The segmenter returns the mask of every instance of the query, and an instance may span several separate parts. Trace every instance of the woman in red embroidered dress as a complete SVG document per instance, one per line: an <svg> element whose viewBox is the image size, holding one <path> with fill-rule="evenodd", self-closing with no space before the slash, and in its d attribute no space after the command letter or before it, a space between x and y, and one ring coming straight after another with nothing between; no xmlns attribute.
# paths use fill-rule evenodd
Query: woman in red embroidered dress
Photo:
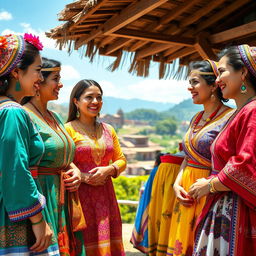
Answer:
<svg viewBox="0 0 256 256"><path fill-rule="evenodd" d="M212 162L213 170L211 179L201 179L192 185L190 189L189 194L194 197L199 198L210 193L207 203L198 221L197 233L194 251L194 255L209 255L231 256L256 255L256 172L255 168L256 164L256 149L255 145L256 139L256 47L250 47L247 45L240 45L231 47L223 51L219 64L219 74L217 81L225 98L234 99L237 106L237 110L212 145Z"/></svg>
<svg viewBox="0 0 256 256"><path fill-rule="evenodd" d="M87 228L83 232L83 236L86 248L86 256L105 256L109 255L118 256L125 255L122 242L122 226L120 214L112 182L111 177L116 177L126 168L126 160L121 150L116 133L112 126L97 121L97 117L102 107L102 96L103 92L99 84L92 80L81 80L73 89L70 98L70 104L68 120L66 128L76 144L76 149L74 162L82 173L82 183L79 189L79 195L87 224Z"/></svg>

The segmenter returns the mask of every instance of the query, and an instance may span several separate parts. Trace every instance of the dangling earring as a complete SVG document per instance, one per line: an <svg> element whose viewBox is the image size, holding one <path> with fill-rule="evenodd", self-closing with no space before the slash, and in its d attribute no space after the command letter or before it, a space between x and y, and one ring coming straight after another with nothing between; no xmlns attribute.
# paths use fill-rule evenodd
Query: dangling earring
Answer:
<svg viewBox="0 0 256 256"><path fill-rule="evenodd" d="M17 81L15 85L15 91L21 91L21 86L19 81Z"/></svg>
<svg viewBox="0 0 256 256"><path fill-rule="evenodd" d="M247 88L245 84L243 83L245 82L243 82L240 88L240 92L243 94L247 93Z"/></svg>
<svg viewBox="0 0 256 256"><path fill-rule="evenodd" d="M78 119L80 117L80 113L79 109L77 109L76 116Z"/></svg>
<svg viewBox="0 0 256 256"><path fill-rule="evenodd" d="M36 96L40 96L40 93L38 88L36 91Z"/></svg>
<svg viewBox="0 0 256 256"><path fill-rule="evenodd" d="M213 92L210 97L211 102L215 102L216 98Z"/></svg>

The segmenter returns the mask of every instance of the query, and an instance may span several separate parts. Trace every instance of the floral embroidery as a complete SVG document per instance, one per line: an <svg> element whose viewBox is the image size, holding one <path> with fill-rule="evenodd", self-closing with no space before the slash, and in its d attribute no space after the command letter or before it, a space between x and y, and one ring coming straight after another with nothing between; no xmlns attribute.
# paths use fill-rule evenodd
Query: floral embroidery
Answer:
<svg viewBox="0 0 256 256"><path fill-rule="evenodd" d="M174 249L174 253L173 251L174 255L180 255L182 252L183 246L182 248L182 243L178 240L175 241Z"/></svg>

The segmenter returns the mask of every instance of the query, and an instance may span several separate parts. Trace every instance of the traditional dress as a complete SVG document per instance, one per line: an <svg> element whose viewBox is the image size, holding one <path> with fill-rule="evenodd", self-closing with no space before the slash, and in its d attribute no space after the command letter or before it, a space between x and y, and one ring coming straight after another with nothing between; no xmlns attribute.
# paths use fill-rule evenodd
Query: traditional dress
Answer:
<svg viewBox="0 0 256 256"><path fill-rule="evenodd" d="M165 255L166 253L168 242L168 237L172 212L173 204L175 197L173 189L173 184L179 171L180 165L183 160L183 156L179 155L174 155L168 154L161 157L161 164L160 164L152 186L151 199L149 206L148 236L149 244L147 252L150 255Z"/></svg>
<svg viewBox="0 0 256 256"><path fill-rule="evenodd" d="M29 109L25 108L28 112L31 118L35 124L42 138L45 147L45 151L42 157L38 167L35 171L35 175L41 186L42 193L45 197L48 211L44 214L46 214L55 235L58 239L59 247L61 255L75 255L74 248L75 250L76 245L85 256L85 250L80 242L78 246L73 243L75 241L70 225L72 216L70 216L68 206L68 192L65 192L63 180L63 175L73 160L75 148L74 142L65 129L64 125L56 113L50 112L58 128L54 129L42 119L42 117L36 114Z"/></svg>
<svg viewBox="0 0 256 256"><path fill-rule="evenodd" d="M145 188L143 193L140 199L136 215L134 226L132 233L132 236L130 241L133 245L133 246L139 250L144 253L148 253L148 211L150 200L152 188L152 186L156 173L158 169L158 166L155 166L152 170L148 179L145 185Z"/></svg>
<svg viewBox="0 0 256 256"><path fill-rule="evenodd" d="M115 256L125 255L122 240L122 224L119 210L112 182L111 177L108 178L105 184L101 186L94 186L84 183L81 184L79 188L79 195L87 224L87 228L83 232L83 236L86 248L86 254L89 256L106 256L110 255ZM126 168L126 160L121 150L116 133L110 125L104 123L100 123L97 132L97 136L92 136L86 133L78 120L74 120L66 124L66 128L76 144L76 149L74 162L81 171L85 173L98 166L108 166L111 162L117 167L118 171L117 176Z"/></svg>
<svg viewBox="0 0 256 256"><path fill-rule="evenodd" d="M253 100L244 106L237 114L232 116L229 122L216 139L212 147L212 159L213 175L217 175L220 181L232 191L228 192L219 192L209 196L203 211L198 220L198 224L194 255L207 256L215 255L224 256L228 255L231 256L256 255L256 172L255 168L256 164L256 149L255 145L256 137L256 100Z"/></svg>
<svg viewBox="0 0 256 256"><path fill-rule="evenodd" d="M35 242L35 238L32 229L30 220L28 218L42 211L44 218L52 227L49 210L45 204L45 199L44 195L37 180L34 180L31 174L30 168L37 165L41 159L44 151L44 145L41 138L30 120L29 116L19 104L8 100L4 100L0 102L0 128L1 132L0 139L0 202L0 255L24 256L33 255L59 255L59 253L56 236L53 236L51 245L44 252L38 253L32 253L29 249Z"/></svg>
<svg viewBox="0 0 256 256"><path fill-rule="evenodd" d="M194 130L194 124L201 113L198 113L192 120L183 142L183 148L187 157L187 164L184 170L181 182L181 186L187 191L191 185L195 183L197 179L208 177L210 175L211 165L211 157L210 146L225 123L232 113L231 109L226 109L211 120L204 126L196 132ZM184 206L176 199L174 203L173 213L171 223L167 253L169 255L192 255L193 249L195 226L196 220L199 215L200 214L205 203L205 196L188 208Z"/></svg>

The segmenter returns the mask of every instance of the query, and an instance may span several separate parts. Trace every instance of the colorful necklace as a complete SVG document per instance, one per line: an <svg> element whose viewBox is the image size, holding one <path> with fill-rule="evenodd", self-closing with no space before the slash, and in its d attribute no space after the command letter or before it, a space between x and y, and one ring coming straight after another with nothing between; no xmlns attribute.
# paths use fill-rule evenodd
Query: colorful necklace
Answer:
<svg viewBox="0 0 256 256"><path fill-rule="evenodd" d="M202 129L205 126L215 117L222 106L222 104L220 104L214 112L205 120L205 124L200 127L199 126L197 130L196 127L199 123L205 111L200 112L200 114L199 114L194 122L193 127L193 132L195 133Z"/></svg>
<svg viewBox="0 0 256 256"><path fill-rule="evenodd" d="M56 121L55 120L55 119L49 111L47 109L47 113L51 116L52 119L50 119L42 114L42 113L35 104L34 104L30 101L29 103L33 106L42 117L48 125L52 127L53 124L55 129L58 128L59 128Z"/></svg>

